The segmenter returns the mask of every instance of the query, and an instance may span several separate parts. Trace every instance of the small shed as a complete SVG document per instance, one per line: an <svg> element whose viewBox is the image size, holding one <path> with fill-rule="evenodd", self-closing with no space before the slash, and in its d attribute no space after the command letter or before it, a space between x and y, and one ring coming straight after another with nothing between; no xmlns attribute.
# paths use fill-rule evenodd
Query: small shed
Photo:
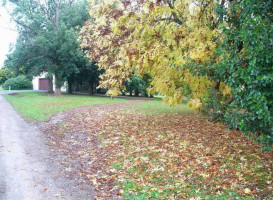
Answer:
<svg viewBox="0 0 273 200"><path fill-rule="evenodd" d="M46 72L44 73L39 76L33 77L32 82L33 86L33 90L48 90L49 88L49 78L47 78L47 74ZM66 84L67 86L66 82L63 87L62 85L61 91L64 92L68 91L67 90L67 88ZM55 91L55 79L53 76L53 91Z"/></svg>

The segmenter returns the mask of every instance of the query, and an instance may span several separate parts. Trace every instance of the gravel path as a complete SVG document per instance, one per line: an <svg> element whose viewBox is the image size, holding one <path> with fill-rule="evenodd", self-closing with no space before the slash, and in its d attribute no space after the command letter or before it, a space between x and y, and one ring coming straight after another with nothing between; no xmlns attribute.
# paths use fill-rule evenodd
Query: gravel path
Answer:
<svg viewBox="0 0 273 200"><path fill-rule="evenodd" d="M60 167L53 160L59 159L55 157L52 157L50 147L46 145L48 139L37 129L33 125L28 123L23 120L6 100L0 95L0 200L52 200L57 199L74 200L78 199L83 200L89 200L93 199L93 191L90 186L78 185L77 181L73 180L70 180L61 173Z"/></svg>

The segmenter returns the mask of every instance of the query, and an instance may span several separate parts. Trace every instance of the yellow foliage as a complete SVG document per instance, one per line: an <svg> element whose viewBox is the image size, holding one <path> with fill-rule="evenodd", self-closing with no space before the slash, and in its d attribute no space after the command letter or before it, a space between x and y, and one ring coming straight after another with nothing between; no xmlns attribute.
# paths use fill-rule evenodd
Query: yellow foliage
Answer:
<svg viewBox="0 0 273 200"><path fill-rule="evenodd" d="M189 103L188 101L188 106L191 108L196 110L201 108L202 104L200 99L190 99Z"/></svg>
<svg viewBox="0 0 273 200"><path fill-rule="evenodd" d="M230 96L231 94L231 88L227 85L223 83L221 83L220 86L220 92L225 96Z"/></svg>
<svg viewBox="0 0 273 200"><path fill-rule="evenodd" d="M127 1L127 4L120 0L102 1L91 0L90 14L94 19L87 22L81 31L79 40L88 57L93 61L98 61L100 68L105 70L100 87L109 88L108 93L116 96L127 78L131 76L132 70L136 74L140 76L146 73L150 74L152 78L151 87L149 91L153 93L158 92L166 97L164 99L169 105L174 105L180 102L183 96L183 88L185 84L189 85L191 92L192 90L191 98L201 100L202 96L207 93L207 87L213 84L205 77L195 77L190 74L189 70L182 69L188 58L195 60L199 65L211 58L216 46L214 39L217 34L217 32L206 25L215 21L215 17L212 11L215 5L215 1L211 0L204 0L200 1L192 0L178 0L173 3L169 4L165 0L158 3L146 0L142 1Z"/></svg>

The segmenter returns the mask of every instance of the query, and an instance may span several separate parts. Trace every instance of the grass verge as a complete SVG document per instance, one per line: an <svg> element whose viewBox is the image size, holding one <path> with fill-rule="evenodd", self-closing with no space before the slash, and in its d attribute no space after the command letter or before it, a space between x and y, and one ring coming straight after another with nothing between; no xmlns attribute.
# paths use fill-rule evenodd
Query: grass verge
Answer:
<svg viewBox="0 0 273 200"><path fill-rule="evenodd" d="M63 111L71 109L78 107L91 105L94 104L112 103L119 102L124 102L127 100L119 99L113 99L105 97L84 96L82 95L70 95L66 94L58 97L47 93L20 93L13 95L3 95L13 106L18 112L28 120L35 121L35 120L40 121L46 121L52 116Z"/></svg>

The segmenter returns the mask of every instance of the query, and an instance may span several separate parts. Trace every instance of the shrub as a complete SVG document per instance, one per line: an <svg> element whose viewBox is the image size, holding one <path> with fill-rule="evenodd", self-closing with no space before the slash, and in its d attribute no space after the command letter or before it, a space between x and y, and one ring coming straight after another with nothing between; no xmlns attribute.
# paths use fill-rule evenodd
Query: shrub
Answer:
<svg viewBox="0 0 273 200"><path fill-rule="evenodd" d="M273 147L273 95L272 91L273 85L273 58L272 44L273 28L272 21L273 17L272 6L272 1L248 0L241 0L237 1L231 1L228 7L222 7L222 12L220 12L220 16L222 15L224 22L220 27L222 33L217 50L218 60L217 64L211 67L214 71L212 73L215 79L224 83L231 88L232 96L231 101L224 101L219 94L212 92L210 100L208 101L209 111L213 118L222 121L227 124L232 128L239 129L244 132L249 136L253 136L257 141L264 144L264 149L269 150Z"/></svg>
<svg viewBox="0 0 273 200"><path fill-rule="evenodd" d="M10 86L12 90L17 90L28 89L32 89L32 85L31 81L24 76L16 76L18 77L8 79L3 85L3 88L7 90L8 88L9 90L9 86Z"/></svg>

